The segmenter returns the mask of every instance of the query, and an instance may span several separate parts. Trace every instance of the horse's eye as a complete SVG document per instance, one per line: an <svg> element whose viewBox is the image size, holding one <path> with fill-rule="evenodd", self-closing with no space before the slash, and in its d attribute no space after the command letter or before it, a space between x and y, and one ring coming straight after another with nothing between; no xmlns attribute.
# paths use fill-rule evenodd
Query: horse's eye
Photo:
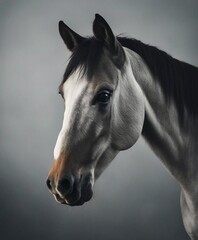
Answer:
<svg viewBox="0 0 198 240"><path fill-rule="evenodd" d="M63 99L64 99L63 93L64 92L60 91L57 93L60 94Z"/></svg>
<svg viewBox="0 0 198 240"><path fill-rule="evenodd" d="M100 103L105 104L109 102L111 96L111 92L108 90L104 90L100 92L99 92L96 98L96 101Z"/></svg>

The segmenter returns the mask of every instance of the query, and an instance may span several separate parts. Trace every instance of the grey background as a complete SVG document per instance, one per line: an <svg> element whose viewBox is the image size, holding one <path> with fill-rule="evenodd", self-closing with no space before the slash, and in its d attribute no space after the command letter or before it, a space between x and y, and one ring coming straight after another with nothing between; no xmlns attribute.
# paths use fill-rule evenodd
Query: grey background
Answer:
<svg viewBox="0 0 198 240"><path fill-rule="evenodd" d="M187 240L188 238L183 228L179 203L179 186L166 170L159 160L154 155L142 139L130 150L120 153L96 184L94 197L92 201L80 207L65 207L57 203L49 193L45 185L45 180L53 159L53 150L63 117L63 103L57 92L69 55L58 33L57 22L62 19L72 28L83 35L91 35L93 16L97 12L104 16L116 34L123 33L148 43L159 47L177 58L198 66L197 52L198 31L198 0L192 0L102 0L48 0L6 0L0 2L0 240L18 240L63 239L74 240L81 239L90 240L94 239L115 240L147 240Z"/></svg>

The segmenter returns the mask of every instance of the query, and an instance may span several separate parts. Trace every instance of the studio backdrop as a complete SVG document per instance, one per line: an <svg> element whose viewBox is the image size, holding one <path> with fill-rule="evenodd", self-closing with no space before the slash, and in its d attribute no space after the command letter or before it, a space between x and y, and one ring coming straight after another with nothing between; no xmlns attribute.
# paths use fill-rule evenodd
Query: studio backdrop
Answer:
<svg viewBox="0 0 198 240"><path fill-rule="evenodd" d="M55 240L76 240L80 239L89 240L183 240L189 239L183 226L180 210L179 195L179 186L160 161L152 152L142 138L129 150L121 152L104 172L95 185L93 200L79 207L71 207L58 204L48 190L45 182L53 160L53 150L62 124L64 105L62 100L58 93L58 87L62 79L70 54L64 45L58 33L58 21L62 20L79 34L86 36L92 35L92 24L95 13L101 14L111 26L115 34L123 34L159 48L167 52L176 58L192 64L198 67L198 33L197 29L198 19L198 0L192 0L97 0L36 0L32 1L22 0L0 0L0 190L0 240Z"/></svg>

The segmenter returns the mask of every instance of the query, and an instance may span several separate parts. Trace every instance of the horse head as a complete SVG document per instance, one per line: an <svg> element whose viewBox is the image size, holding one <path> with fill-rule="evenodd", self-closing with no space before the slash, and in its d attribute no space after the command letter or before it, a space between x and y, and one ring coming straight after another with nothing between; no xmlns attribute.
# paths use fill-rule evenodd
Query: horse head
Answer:
<svg viewBox="0 0 198 240"><path fill-rule="evenodd" d="M67 47L72 53L70 60L66 69L62 83L60 84L59 91L63 99L65 107L63 123L54 150L54 160L47 181L48 186L58 202L69 205L81 205L90 200L93 194L93 186L96 180L108 165L115 157L118 152L129 148L134 145L141 134L144 118L144 100L142 92L134 77L126 50L121 45L113 33L109 25L100 15L97 14L93 23L93 37L87 38L81 36L72 30L61 21L59 23L59 31L62 38Z"/></svg>

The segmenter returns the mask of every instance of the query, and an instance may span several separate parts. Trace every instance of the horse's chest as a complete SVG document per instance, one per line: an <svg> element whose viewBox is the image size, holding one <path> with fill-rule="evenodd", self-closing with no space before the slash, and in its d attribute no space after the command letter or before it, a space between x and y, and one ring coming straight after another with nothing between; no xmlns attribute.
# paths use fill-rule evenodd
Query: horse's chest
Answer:
<svg viewBox="0 0 198 240"><path fill-rule="evenodd" d="M185 197L184 193L182 191L181 194L181 209L183 218L183 222L186 230L189 235L193 240L197 240L198 238L198 208L197 208L194 206L198 204L193 204L193 201L192 201Z"/></svg>

